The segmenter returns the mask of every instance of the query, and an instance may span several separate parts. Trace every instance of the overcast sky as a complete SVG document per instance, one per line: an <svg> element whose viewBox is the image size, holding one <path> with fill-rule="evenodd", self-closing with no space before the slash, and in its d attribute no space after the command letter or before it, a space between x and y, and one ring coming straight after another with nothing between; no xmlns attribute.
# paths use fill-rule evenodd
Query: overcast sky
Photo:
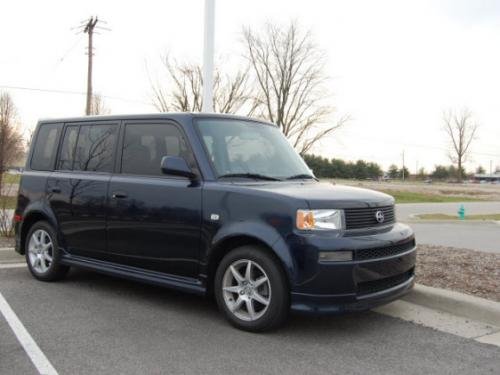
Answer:
<svg viewBox="0 0 500 375"><path fill-rule="evenodd" d="M350 114L352 120L345 129L324 140L314 151L325 156L355 160L361 158L381 163L385 168L392 163L401 164L401 153L405 151L406 164L412 172L419 166L431 170L435 164L450 163L446 155L447 140L442 130L442 110L469 107L480 126L468 169L500 163L500 1L490 0L393 0L328 0L247 0L216 0L216 55L231 70L241 54L240 39L243 25L258 29L266 21L284 24L295 18L305 29L311 29L315 39L328 56L327 73L331 78L332 103L341 114ZM33 127L38 118L82 115L86 97L76 94L62 94L4 88L8 86L82 92L86 89L85 35L76 35L72 28L91 15L98 15L113 29L95 37L95 91L107 96L105 100L112 113L153 113L149 77L160 75L160 57L168 51L179 60L202 61L204 0L136 1L30 1L16 0L2 3L1 17L0 89L11 93L18 108L20 118L26 127Z"/></svg>

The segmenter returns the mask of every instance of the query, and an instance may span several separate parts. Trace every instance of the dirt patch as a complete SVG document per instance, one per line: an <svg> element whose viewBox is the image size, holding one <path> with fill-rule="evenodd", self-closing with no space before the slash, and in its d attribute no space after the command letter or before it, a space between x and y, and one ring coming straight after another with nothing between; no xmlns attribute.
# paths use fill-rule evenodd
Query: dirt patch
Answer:
<svg viewBox="0 0 500 375"><path fill-rule="evenodd" d="M438 246L426 245L419 245L417 255L416 282L420 283L428 286L452 290L500 302L500 255L477 251Z"/></svg>
<svg viewBox="0 0 500 375"><path fill-rule="evenodd" d="M500 184L478 184L466 183L460 184L437 182L431 184L427 184L420 182L410 181L406 182L396 181L365 181L343 180L329 180L334 181L338 184L362 187L375 190L386 191L398 191L409 192L446 197L465 198L492 201L500 201Z"/></svg>

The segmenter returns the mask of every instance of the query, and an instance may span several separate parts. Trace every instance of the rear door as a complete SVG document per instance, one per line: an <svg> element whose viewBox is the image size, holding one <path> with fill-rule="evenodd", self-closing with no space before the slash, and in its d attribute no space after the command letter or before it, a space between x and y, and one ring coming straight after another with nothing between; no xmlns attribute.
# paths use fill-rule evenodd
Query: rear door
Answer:
<svg viewBox="0 0 500 375"><path fill-rule="evenodd" d="M160 164L163 156L183 156L192 167L196 168L194 159L181 128L171 122L141 122L133 121L122 124L122 152L120 166L121 172L112 176L109 189L108 250L115 262L123 264L171 274L194 277L198 272L198 262L201 219L201 184L193 184L188 178L168 176L161 174Z"/></svg>
<svg viewBox="0 0 500 375"><path fill-rule="evenodd" d="M66 124L55 170L48 179L47 189L48 199L57 218L62 236L63 248L71 254L106 260L106 224L107 192L114 164L114 158L118 129L118 123L110 122L87 122L83 123Z"/></svg>

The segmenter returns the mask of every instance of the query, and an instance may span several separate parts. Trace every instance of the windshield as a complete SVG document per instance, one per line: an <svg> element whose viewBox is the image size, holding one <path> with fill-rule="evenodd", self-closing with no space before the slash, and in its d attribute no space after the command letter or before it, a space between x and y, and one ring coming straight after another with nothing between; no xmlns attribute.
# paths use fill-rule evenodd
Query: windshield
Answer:
<svg viewBox="0 0 500 375"><path fill-rule="evenodd" d="M209 157L218 177L242 177L268 179L306 178L313 178L312 173L302 159L295 151L277 127L256 122L230 119L205 119L196 121Z"/></svg>

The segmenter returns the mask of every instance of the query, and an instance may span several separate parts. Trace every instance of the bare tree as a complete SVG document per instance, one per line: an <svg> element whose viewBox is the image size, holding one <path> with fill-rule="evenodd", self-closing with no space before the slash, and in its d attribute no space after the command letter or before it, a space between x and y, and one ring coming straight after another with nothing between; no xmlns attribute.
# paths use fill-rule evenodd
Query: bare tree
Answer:
<svg viewBox="0 0 500 375"><path fill-rule="evenodd" d="M17 123L17 111L11 96L7 93L1 93L0 96L0 190L3 185L3 174L8 166L22 158L24 154L24 143L23 138Z"/></svg>
<svg viewBox="0 0 500 375"><path fill-rule="evenodd" d="M166 79L159 82L152 82L153 96L153 104L159 111L166 112L174 111L187 112L201 112L203 103L202 96L203 81L201 65L189 63L179 63L171 58L167 55L163 61L166 73ZM238 71L234 75L228 74L222 74L220 70L216 70L214 76L214 111L221 113L236 113L241 111L245 105L251 102L251 90L248 84L248 67Z"/></svg>
<svg viewBox="0 0 500 375"><path fill-rule="evenodd" d="M291 22L285 29L268 23L261 33L257 33L248 28L243 31L246 54L256 78L259 90L255 98L256 115L276 124L280 127L284 134L301 154L308 152L312 146L324 137L334 132L348 121L348 116L343 116L335 122L330 122L331 115L336 111L324 101L330 95L326 89L327 78L324 72L325 55L313 42L310 32L302 32L295 22Z"/></svg>
<svg viewBox="0 0 500 375"><path fill-rule="evenodd" d="M470 145L475 138L478 125L473 119L472 113L469 109L465 108L460 111L454 111L450 110L444 113L443 112L444 129L449 138L450 143L451 143L449 155L451 161L457 165L457 177L458 181L462 181L463 175L463 165L466 162L470 152Z"/></svg>
<svg viewBox="0 0 500 375"><path fill-rule="evenodd" d="M90 115L101 115L110 114L110 110L106 105L102 96L103 95L98 94L94 94L92 98L90 111Z"/></svg>

